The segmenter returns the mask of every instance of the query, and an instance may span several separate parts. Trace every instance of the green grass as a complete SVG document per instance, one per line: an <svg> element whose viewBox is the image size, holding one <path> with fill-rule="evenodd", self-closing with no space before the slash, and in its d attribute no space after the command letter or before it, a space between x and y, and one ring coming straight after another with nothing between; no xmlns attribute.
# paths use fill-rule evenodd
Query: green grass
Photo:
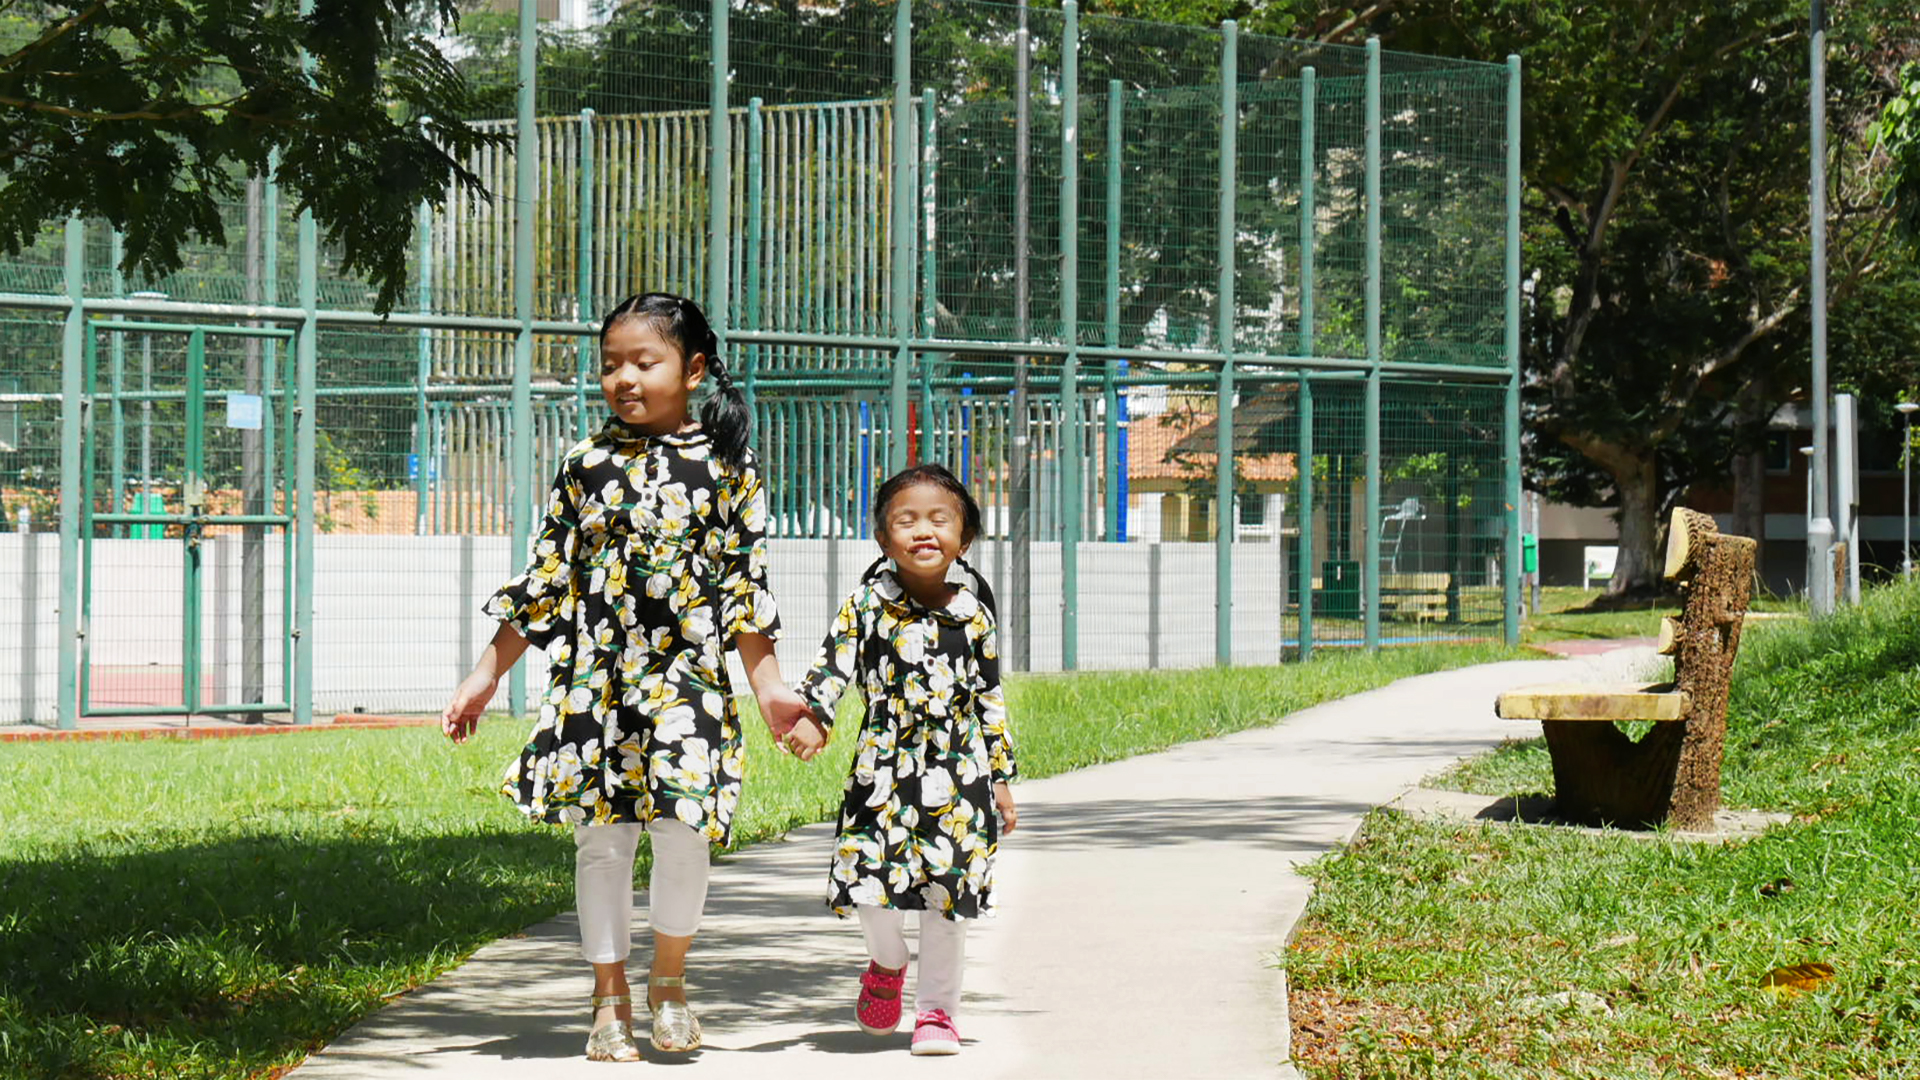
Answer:
<svg viewBox="0 0 1920 1080"><path fill-rule="evenodd" d="M1656 637L1662 616L1678 613L1678 601L1670 598L1635 602L1619 610L1587 611L1587 606L1604 595L1604 591L1567 587L1547 587L1542 590L1541 611L1527 615L1522 640L1528 644L1563 640ZM1755 611L1778 612L1804 611L1804 605L1771 597L1760 597L1752 604Z"/></svg>
<svg viewBox="0 0 1920 1080"><path fill-rule="evenodd" d="M1920 939L1913 930L1920 861L1920 588L1873 591L1863 607L1818 624L1782 623L1748 632L1736 674L1724 771L1727 805L1791 812L1796 821L1743 844L1694 845L1521 826L1437 824L1377 815L1356 845L1313 865L1318 891L1287 962L1294 993L1297 1056L1309 1075L1325 1077L1912 1077L1920 1074ZM1439 783L1491 795L1551 790L1547 756L1537 739L1515 743L1444 775ZM1813 960L1833 964L1835 979L1815 993L1783 996L1759 988L1770 968ZM1560 1006L1551 995L1579 993L1588 1008Z"/></svg>
<svg viewBox="0 0 1920 1080"><path fill-rule="evenodd" d="M467 746L451 746L434 730L336 731L224 740L0 744L0 1076L11 1078L262 1077L296 1061L390 996L438 975L484 943L562 911L572 903L571 844L565 831L527 824L495 789L504 766L524 738L525 724L494 717ZM1504 649L1480 646L1330 654L1310 665L1281 668L1015 677L1009 690L1024 774L1035 778L1265 723L1294 710L1414 674L1510 656ZM853 739L842 736L810 767L772 751L757 720L749 719L750 771L736 829L739 843L763 840L835 812Z"/></svg>

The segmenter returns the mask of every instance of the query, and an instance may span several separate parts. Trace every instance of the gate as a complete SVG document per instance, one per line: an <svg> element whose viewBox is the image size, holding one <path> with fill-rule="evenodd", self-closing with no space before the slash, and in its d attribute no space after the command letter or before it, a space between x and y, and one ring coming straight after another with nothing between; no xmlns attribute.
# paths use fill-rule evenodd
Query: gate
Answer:
<svg viewBox="0 0 1920 1080"><path fill-rule="evenodd" d="M290 712L293 634L291 465L294 451L290 383L279 345L295 336L287 329L99 320L89 325L85 363L86 414L83 459L80 709L82 716L237 715Z"/></svg>

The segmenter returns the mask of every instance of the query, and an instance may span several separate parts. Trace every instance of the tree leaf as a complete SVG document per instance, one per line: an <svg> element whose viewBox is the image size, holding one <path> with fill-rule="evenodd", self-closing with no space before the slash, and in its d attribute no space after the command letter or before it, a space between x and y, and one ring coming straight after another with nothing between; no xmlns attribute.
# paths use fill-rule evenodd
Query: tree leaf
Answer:
<svg viewBox="0 0 1920 1080"><path fill-rule="evenodd" d="M1817 961L1771 969L1760 981L1764 989L1779 994L1815 991L1835 976L1835 969L1832 965Z"/></svg>

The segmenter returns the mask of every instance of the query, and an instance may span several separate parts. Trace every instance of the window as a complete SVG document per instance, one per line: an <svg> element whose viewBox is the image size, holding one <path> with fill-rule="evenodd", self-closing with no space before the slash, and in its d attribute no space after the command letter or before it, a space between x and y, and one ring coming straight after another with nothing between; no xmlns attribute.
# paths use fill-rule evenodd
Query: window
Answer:
<svg viewBox="0 0 1920 1080"><path fill-rule="evenodd" d="M1798 446L1810 440L1809 433L1797 431L1773 431L1768 434L1765 451L1765 469L1771 473L1787 474L1793 471L1793 459L1798 450Z"/></svg>

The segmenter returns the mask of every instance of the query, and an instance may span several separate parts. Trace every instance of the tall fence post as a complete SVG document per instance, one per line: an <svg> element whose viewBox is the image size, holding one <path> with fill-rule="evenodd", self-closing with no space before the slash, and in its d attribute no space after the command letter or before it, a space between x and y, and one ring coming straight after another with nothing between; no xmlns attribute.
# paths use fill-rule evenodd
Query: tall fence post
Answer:
<svg viewBox="0 0 1920 1080"><path fill-rule="evenodd" d="M277 428L272 396L281 384L279 340L271 337L262 343L262 402L263 490L270 513L293 514L292 501L298 492L292 487L294 476L283 475L276 479L276 459L282 468L293 468L292 436L297 426L289 412L281 413L282 422ZM295 641L292 636L294 563L298 560L294 534L283 524L281 532L281 619L278 631L280 659L280 696L291 704ZM268 242L263 246L263 299L270 306L279 306L278 150L269 152L263 196L263 217L266 223ZM259 692L261 701L265 701L265 635L263 618ZM276 506L275 491L285 487L287 504ZM287 393L280 394L283 410L289 405ZM278 456L273 452L276 444L281 448Z"/></svg>
<svg viewBox="0 0 1920 1080"><path fill-rule="evenodd" d="M1222 26L1219 217L1218 226L1218 346L1222 358L1217 390L1216 549L1215 589L1216 609L1216 663L1226 667L1232 663L1232 589L1233 541L1236 530L1234 440L1235 367L1234 363L1235 279L1234 243L1237 176L1237 23L1229 19Z"/></svg>
<svg viewBox="0 0 1920 1080"><path fill-rule="evenodd" d="M80 620L81 502L91 495L81 489L82 428L85 423L83 377L85 330L84 294L85 290L84 225L79 216L70 216L65 225L65 285L69 304L65 318L62 347L60 420L61 438L59 529L60 555L58 674L58 725L63 729L77 729L80 708L79 673L85 629Z"/></svg>
<svg viewBox="0 0 1920 1080"><path fill-rule="evenodd" d="M594 109L582 108L579 119L577 209L578 227L576 242L576 287L575 300L576 318L584 323L593 321L597 310L592 292L592 270L595 168ZM576 340L576 393L575 438L584 440L590 432L591 425L589 421L590 395L588 391L593 353L591 338L583 335Z"/></svg>
<svg viewBox="0 0 1920 1080"><path fill-rule="evenodd" d="M1299 609L1298 626L1298 656L1301 661L1311 660L1314 646L1314 604L1315 519L1313 497L1314 421L1314 403L1310 373L1303 368L1300 375L1297 400L1297 415L1299 426L1297 481L1300 501L1297 516L1300 538L1298 546Z"/></svg>
<svg viewBox="0 0 1920 1080"><path fill-rule="evenodd" d="M113 512L122 513L128 509L127 491L125 411L123 400L125 389L125 333L117 331L110 334L110 504ZM114 298L123 298L126 294L125 276L120 266L124 253L124 236L117 228L110 232L111 289ZM122 538L128 535L126 525L114 525L109 532L113 537Z"/></svg>
<svg viewBox="0 0 1920 1080"><path fill-rule="evenodd" d="M299 216L297 242L298 280L298 301L303 313L294 366L295 400L294 412L296 491L293 591L294 617L292 631L292 707L296 724L312 724L314 691L313 592L315 572L314 527L314 497L316 481L317 294L317 230L311 210L303 210Z"/></svg>
<svg viewBox="0 0 1920 1080"><path fill-rule="evenodd" d="M1102 341L1107 348L1120 347L1120 206L1122 187L1124 90L1121 80L1111 79L1108 84L1105 149L1106 155L1105 234L1104 238L1105 304ZM1126 540L1121 524L1127 460L1120 454L1120 396L1117 383L1123 361L1113 356L1104 361L1103 414L1103 538L1111 543Z"/></svg>
<svg viewBox="0 0 1920 1080"><path fill-rule="evenodd" d="M1316 205L1317 190L1316 71L1310 65L1301 71L1300 164L1300 254L1298 259L1299 323L1299 349L1301 356L1311 358L1316 351L1314 278L1317 240ZM1310 660L1313 650L1314 593L1313 582L1315 556L1313 470L1314 442L1312 389L1309 369L1302 368L1298 383L1296 416L1299 427L1299 444L1296 465L1297 522L1300 535L1298 546L1298 654L1300 661Z"/></svg>
<svg viewBox="0 0 1920 1080"><path fill-rule="evenodd" d="M728 228L731 188L729 93L729 0L711 0L709 17L711 38L710 93L708 124L708 272L707 315L723 357L727 355L727 334L731 321L729 309L730 235Z"/></svg>
<svg viewBox="0 0 1920 1080"><path fill-rule="evenodd" d="M431 453L428 390L432 375L432 330L424 327L417 331L417 349L415 383L415 428L413 444L416 497L415 535L426 535L430 493ZM418 275L417 302L419 311L424 315L432 312L432 245L433 217L431 205L424 198L417 209L416 220Z"/></svg>
<svg viewBox="0 0 1920 1080"><path fill-rule="evenodd" d="M1368 367L1365 394L1364 564L1362 572L1365 646L1370 652L1380 647L1381 450L1382 283L1381 278L1381 51L1378 37L1368 37L1366 45L1365 122L1365 344Z"/></svg>
<svg viewBox="0 0 1920 1080"><path fill-rule="evenodd" d="M17 529L22 547L21 567L22 601L20 610L21 628L21 664L18 688L20 697L19 721L32 723L37 717L39 629L39 561L37 537L32 530L31 512L29 507L21 505L17 514Z"/></svg>
<svg viewBox="0 0 1920 1080"><path fill-rule="evenodd" d="M513 254L514 314L520 328L516 331L510 403L510 525L512 540L511 559L518 561L528 557L535 503L532 472L531 376L533 359L534 247L533 227L536 213L538 153L535 111L537 41L536 0L520 0L518 7L518 84L515 135L515 162ZM526 664L515 664L509 677L509 709L519 715L528 709Z"/></svg>
<svg viewBox="0 0 1920 1080"><path fill-rule="evenodd" d="M937 212L936 177L936 95L932 87L923 88L919 101L919 190L921 199L917 234L920 258L921 320L922 336L931 340L938 335L937 306L937 262L935 221Z"/></svg>
<svg viewBox="0 0 1920 1080"><path fill-rule="evenodd" d="M1030 360L1026 353L1018 353L1013 359L1008 508L1008 540L1011 582L1005 597L1008 613L1009 639L1004 649L1013 671L1031 671L1032 444L1028 390ZM1026 3L1018 7L1019 26L1015 36L1016 52L1013 255L1015 270L1014 315L1016 340L1030 341L1030 269L1029 265L1031 96L1030 91L1031 40Z"/></svg>
<svg viewBox="0 0 1920 1080"><path fill-rule="evenodd" d="M764 104L762 98L754 97L749 100L748 120L746 236L744 240L742 322L746 328L761 329L761 291L765 209L764 190ZM751 344L745 349L743 391L749 415L757 417L757 377L761 346Z"/></svg>
<svg viewBox="0 0 1920 1080"><path fill-rule="evenodd" d="M1063 22L1061 93L1062 99L1060 209L1059 217L1062 329L1066 351L1061 367L1059 393L1063 437L1061 451L1061 660L1063 671L1078 668L1078 546L1081 538L1084 509L1081 462L1084 434L1078 387L1078 236L1079 122L1078 73L1079 10L1076 0L1065 0L1062 6Z"/></svg>
<svg viewBox="0 0 1920 1080"><path fill-rule="evenodd" d="M919 98L916 131L917 202L914 235L920 293L918 328L922 338L931 339L937 336L935 224L936 209L935 182L935 96L932 87L924 88ZM963 442L937 456L931 453L937 433L935 425L937 405L934 383L935 373L946 356L929 351L921 363L921 424L925 432L920 442L922 456L932 460L946 459L956 476L966 478L969 468L962 455Z"/></svg>
<svg viewBox="0 0 1920 1080"><path fill-rule="evenodd" d="M889 220L891 332L898 340L891 372L889 403L892 429L889 447L889 472L907 467L911 434L908 423L911 355L908 341L912 332L912 274L911 211L913 164L912 160L911 61L912 5L910 0L896 2L893 32L893 62L891 203Z"/></svg>
<svg viewBox="0 0 1920 1080"><path fill-rule="evenodd" d="M1505 532L1505 566L1502 575L1504 624L1506 644L1517 645L1521 637L1520 594L1521 539L1518 527L1521 497L1520 428L1520 297L1521 251L1520 217L1521 195L1521 60L1516 54L1507 57L1505 188L1506 199L1504 349L1508 366L1503 415L1504 484L1508 523Z"/></svg>

